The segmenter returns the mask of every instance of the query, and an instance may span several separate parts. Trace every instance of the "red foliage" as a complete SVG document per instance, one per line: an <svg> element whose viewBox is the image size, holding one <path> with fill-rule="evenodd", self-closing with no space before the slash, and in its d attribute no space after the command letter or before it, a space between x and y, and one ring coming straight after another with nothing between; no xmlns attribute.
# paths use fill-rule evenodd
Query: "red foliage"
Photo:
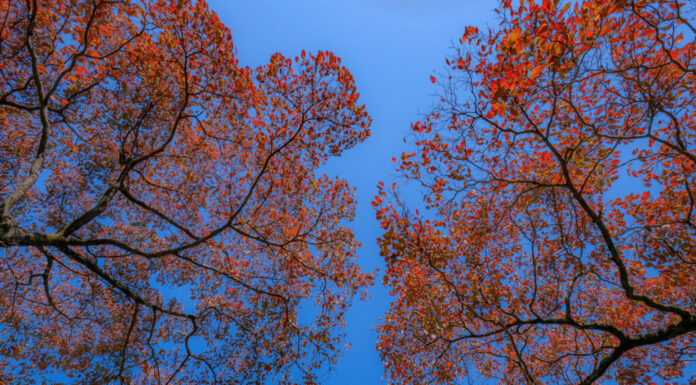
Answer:
<svg viewBox="0 0 696 385"><path fill-rule="evenodd" d="M0 382L21 383L59 372L79 383L258 383L270 375L280 384L293 371L312 384L317 368L336 359L345 308L373 279L354 264L355 240L346 225L353 217L354 197L347 183L316 174L317 166L367 137L370 120L358 98L351 75L332 53L304 54L292 60L274 54L269 64L254 70L238 66L229 32L202 1L172 0L29 0L0 2L0 258ZM314 307L309 325L298 319L300 307Z"/></svg>
<svg viewBox="0 0 696 385"><path fill-rule="evenodd" d="M440 107L424 121L412 125L418 151L401 156L401 172L425 188L425 214L411 213L395 193L392 199L382 190L377 201L377 215L385 231L379 241L389 269L385 280L397 297L380 328L379 347L392 380L402 384L451 383L473 371L507 384L589 384L614 378L627 385L681 377L686 364L696 357L696 227L693 214L696 189L696 30L693 6L679 1L658 0L565 2L546 1L502 4L500 27L485 34L468 27L456 56L446 61L452 66Z"/></svg>

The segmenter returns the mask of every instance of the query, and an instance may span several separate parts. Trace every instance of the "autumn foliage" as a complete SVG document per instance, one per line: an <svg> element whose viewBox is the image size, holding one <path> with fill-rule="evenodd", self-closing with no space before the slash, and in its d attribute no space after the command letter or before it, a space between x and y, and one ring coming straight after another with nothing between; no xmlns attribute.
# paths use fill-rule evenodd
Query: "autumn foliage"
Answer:
<svg viewBox="0 0 696 385"><path fill-rule="evenodd" d="M442 99L433 114L412 126L416 151L403 154L398 169L423 192L424 203L416 210L388 188L382 188L374 204L385 232L379 241L389 268L385 279L396 298L379 329L381 337L378 345L393 384L450 384L465 376L492 378L500 384L591 384L614 380L621 384L681 383L696 381L689 363L696 358L696 230L694 207L696 196L696 10L691 2L664 0L525 1L504 1L499 10L500 26L487 32L468 27L453 57L448 58L448 74L431 79L442 86Z"/></svg>
<svg viewBox="0 0 696 385"><path fill-rule="evenodd" d="M33 383L48 379L87 384L260 383L264 381L313 383L318 368L335 360L341 349L340 327L346 307L372 280L354 264L355 241L346 224L353 218L353 190L343 181L316 174L321 163L367 138L370 120L358 98L351 75L331 52L305 53L292 61L276 53L267 65L253 70L238 65L229 32L201 0L20 0L1 0L0 5L0 367L0 383Z"/></svg>

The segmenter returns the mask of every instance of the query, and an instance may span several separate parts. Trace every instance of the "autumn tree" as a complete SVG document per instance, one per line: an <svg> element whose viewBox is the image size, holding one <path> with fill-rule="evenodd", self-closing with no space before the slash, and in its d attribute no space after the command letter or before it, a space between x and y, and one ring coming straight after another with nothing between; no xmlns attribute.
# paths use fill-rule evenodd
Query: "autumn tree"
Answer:
<svg viewBox="0 0 696 385"><path fill-rule="evenodd" d="M389 268L385 280L397 297L379 328L381 335L378 345L393 384L450 384L471 373L501 384L581 384L602 383L637 384L694 382L692 361L696 358L696 231L694 204L696 197L696 33L694 5L677 0L514 1L505 1L499 9L500 26L484 32L468 26L444 75L432 80L442 86L442 98L432 114L412 125L415 152L402 154L398 169L424 192L418 211L390 188L381 188L374 204L384 230L379 242Z"/></svg>
<svg viewBox="0 0 696 385"><path fill-rule="evenodd" d="M341 349L341 327L346 307L372 280L354 264L356 242L347 226L354 214L353 190L344 181L317 174L318 166L368 137L369 118L359 102L353 79L336 56L328 52L304 54L293 60L274 54L268 64L254 70L238 65L230 34L203 0L1 0L0 13L0 383L23 384L60 378L62 382L93 384L185 384L315 383L317 369L335 360Z"/></svg>

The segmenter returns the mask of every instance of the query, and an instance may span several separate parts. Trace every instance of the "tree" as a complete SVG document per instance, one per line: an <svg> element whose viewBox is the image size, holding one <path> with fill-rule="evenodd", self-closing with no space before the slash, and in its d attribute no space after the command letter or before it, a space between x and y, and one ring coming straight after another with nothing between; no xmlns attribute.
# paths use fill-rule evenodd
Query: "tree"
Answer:
<svg viewBox="0 0 696 385"><path fill-rule="evenodd" d="M15 384L60 378L77 383L169 384L174 383L290 383L289 375L301 375L303 383L314 383L318 369L339 355L343 314L353 298L364 293L372 278L353 263L357 244L348 225L354 214L353 192L345 181L318 174L316 169L327 160L367 138L370 120L359 101L352 77L331 52L305 53L293 60L274 54L268 64L254 70L238 66L229 32L202 0L42 0L8 1L0 1L0 238L2 265L0 269L0 380Z"/></svg>
<svg viewBox="0 0 696 385"><path fill-rule="evenodd" d="M448 76L439 78L444 92L434 112L412 126L417 151L401 155L399 170L424 191L421 210L408 209L403 198L382 188L374 203L384 231L379 241L388 265L386 280L396 298L380 327L379 351L395 384L452 383L471 372L507 384L591 384L613 379L622 384L647 384L686 377L685 369L696 357L696 231L694 216L696 189L696 31L692 7L679 0L567 1L523 1L518 5L507 1L499 8L500 26L485 33L468 26L453 57L448 58Z"/></svg>

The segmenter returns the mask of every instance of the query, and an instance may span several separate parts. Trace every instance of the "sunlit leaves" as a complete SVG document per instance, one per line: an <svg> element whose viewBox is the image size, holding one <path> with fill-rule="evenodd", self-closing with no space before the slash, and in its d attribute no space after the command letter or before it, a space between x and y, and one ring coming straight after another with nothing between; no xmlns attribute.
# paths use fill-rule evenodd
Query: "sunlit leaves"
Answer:
<svg viewBox="0 0 696 385"><path fill-rule="evenodd" d="M354 264L357 242L348 226L356 206L352 190L345 181L317 174L318 166L368 137L370 118L359 102L352 76L332 52L305 53L293 59L274 54L267 65L254 69L239 66L229 31L203 1L71 1L1 2L0 56L0 243L3 247L0 280L3 340L0 350L0 381L20 382L59 372L77 383L315 383L317 369L335 361L340 351L344 313L356 295L363 295L372 278ZM301 322L301 310L312 316L310 322Z"/></svg>
<svg viewBox="0 0 696 385"><path fill-rule="evenodd" d="M399 193L382 190L374 205L384 232L378 242L389 267L385 281L397 297L381 326L378 346L394 383L455 383L459 377L474 373L508 384L589 384L609 379L637 383L679 378L694 355L695 306L694 231L692 215L696 135L694 82L696 53L692 6L674 1L563 2L545 1L503 1L499 27L483 32L468 26L453 57L447 58L450 80L442 79L442 102L430 116L412 125L414 150L406 151L397 164L406 181L415 181L423 190L424 213L410 209Z"/></svg>

